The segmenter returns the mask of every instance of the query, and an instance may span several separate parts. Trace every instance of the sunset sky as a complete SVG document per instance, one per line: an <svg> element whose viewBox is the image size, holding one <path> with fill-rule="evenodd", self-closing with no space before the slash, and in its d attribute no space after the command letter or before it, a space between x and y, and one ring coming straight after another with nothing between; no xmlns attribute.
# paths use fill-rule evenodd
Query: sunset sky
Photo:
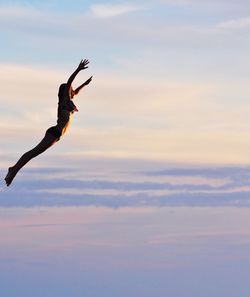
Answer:
<svg viewBox="0 0 250 297"><path fill-rule="evenodd" d="M0 21L1 51L0 64L1 103L1 154L8 160L14 161L19 154L35 145L43 136L47 128L56 123L57 93L59 84L65 82L78 64L81 58L88 58L90 62L89 69L80 73L73 86L77 86L93 74L93 83L75 99L80 113L74 115L71 126L62 141L50 150L50 154L64 156L82 156L132 158L201 164L250 164L250 138L250 90L249 86L250 68L249 52L250 48L250 21L249 12L250 4L248 0L230 1L219 0L201 1L194 0L114 1L82 1L78 0L12 1L3 0L0 6Z"/></svg>
<svg viewBox="0 0 250 297"><path fill-rule="evenodd" d="M223 297L248 296L250 280L250 88L250 0L135 0L131 1L61 0L0 0L0 102L0 174L2 182L0 186L0 296L23 297L97 297L101 296L116 297L162 297L166 296L187 297ZM43 137L47 129L56 124L59 84L66 82L81 60L90 59L89 68L79 74L72 86L76 87L93 75L93 82L74 99L80 112L74 114L71 125L62 139L47 151L27 164L16 177L10 187L6 187L4 180L8 167L13 166L21 155L36 145Z"/></svg>

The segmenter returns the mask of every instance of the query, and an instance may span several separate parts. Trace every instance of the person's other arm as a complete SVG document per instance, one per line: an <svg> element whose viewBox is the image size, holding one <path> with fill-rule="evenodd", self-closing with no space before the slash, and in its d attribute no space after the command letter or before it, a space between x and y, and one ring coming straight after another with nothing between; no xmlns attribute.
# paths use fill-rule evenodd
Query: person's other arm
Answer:
<svg viewBox="0 0 250 297"><path fill-rule="evenodd" d="M72 73L67 82L66 91L68 94L70 90L70 88L75 78L80 71L88 68L89 61L86 59L82 60L81 59L80 63L75 71Z"/></svg>
<svg viewBox="0 0 250 297"><path fill-rule="evenodd" d="M89 79L84 82L84 83L74 90L74 94L77 95L82 89L83 88L89 84L92 80L92 76L93 77L92 75Z"/></svg>

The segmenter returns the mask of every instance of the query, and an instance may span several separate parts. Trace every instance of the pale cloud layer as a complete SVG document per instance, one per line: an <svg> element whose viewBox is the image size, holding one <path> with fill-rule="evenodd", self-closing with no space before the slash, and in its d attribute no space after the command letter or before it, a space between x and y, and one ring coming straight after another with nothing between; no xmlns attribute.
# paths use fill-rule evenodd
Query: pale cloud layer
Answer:
<svg viewBox="0 0 250 297"><path fill-rule="evenodd" d="M69 132L62 141L61 147L56 146L56 151L61 150L80 154L98 156L137 157L153 159L179 160L184 162L241 163L248 162L248 147L250 143L247 136L250 123L246 105L240 106L232 102L228 106L224 106L224 100L216 101L217 93L223 92L227 89L230 94L239 95L243 98L248 92L244 83L236 85L230 88L226 84L185 82L158 80L145 81L139 79L117 78L111 75L103 80L104 75L100 74L89 87L75 99L80 112L75 114ZM59 84L67 79L66 71L51 70L18 65L1 65L0 73L2 89L2 97L6 102L5 109L10 111L2 115L1 128L5 143L9 143L10 147L9 152L15 154L27 146L22 144L23 140L29 141L30 145L34 145L44 133L48 127L54 125L56 120L57 90ZM73 85L77 86L87 76L83 72ZM236 86L242 92L234 91Z"/></svg>
<svg viewBox="0 0 250 297"><path fill-rule="evenodd" d="M223 46L232 46L237 44L241 39L236 35L227 35L232 29L236 29L245 31L249 29L249 19L244 15L235 15L235 17L222 15L213 19L213 14L202 10L202 12L206 21L201 22L199 18L196 20L197 14L193 13L194 18L181 18L177 15L174 21L173 17L167 18L162 14L157 18L157 9L168 12L168 8L150 4L151 5L134 4L126 3L124 4L94 4L85 11L74 14L63 12L58 12L51 11L47 8L40 9L28 6L2 6L0 10L1 19L0 22L4 29L12 34L24 34L25 38L29 37L35 42L41 42L57 47L68 50L72 47L82 48L87 46L92 48L97 46L101 48L108 48L113 52L113 47L117 47L118 42L124 47L128 49L131 47L131 42L138 47L144 52L147 47L159 48L161 46L166 46L171 48L190 47L214 48L219 49ZM129 12L138 12L145 11L153 13L154 23L147 14L134 17ZM65 34L66 32L69 43L65 43ZM120 16L123 15L123 17L113 19L114 16Z"/></svg>
<svg viewBox="0 0 250 297"><path fill-rule="evenodd" d="M95 206L104 206L112 208L120 207L120 208L144 206L158 207L165 206L182 206L219 207L225 206L244 207L250 207L249 197L250 187L249 179L250 175L249 166L214 167L200 166L192 167L188 165L157 162L148 163L144 160L134 159L123 160L118 158L102 159L85 157L73 159L69 157L60 167L50 167L56 164L55 159L48 165L36 168L37 161L22 170L15 179L11 188L2 188L0 194L0 207L63 206L78 206L82 205Z"/></svg>
<svg viewBox="0 0 250 297"><path fill-rule="evenodd" d="M95 4L90 7L90 10L94 17L101 18L106 18L113 17L125 14L131 12L143 9L143 7L137 5L127 4Z"/></svg>
<svg viewBox="0 0 250 297"><path fill-rule="evenodd" d="M250 27L250 17L244 17L246 18L241 18L237 19L229 20L218 24L217 27L223 29L229 29L227 30L234 29L249 29Z"/></svg>

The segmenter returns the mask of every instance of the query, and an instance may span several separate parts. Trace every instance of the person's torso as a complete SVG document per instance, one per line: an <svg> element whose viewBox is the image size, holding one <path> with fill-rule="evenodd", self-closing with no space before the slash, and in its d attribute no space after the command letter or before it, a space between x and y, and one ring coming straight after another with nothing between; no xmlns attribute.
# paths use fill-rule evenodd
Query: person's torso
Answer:
<svg viewBox="0 0 250 297"><path fill-rule="evenodd" d="M63 110L66 110L70 112L73 112L76 108L76 107L73 101L69 98L65 97L66 98L59 98L58 105L58 115L59 117L59 113Z"/></svg>

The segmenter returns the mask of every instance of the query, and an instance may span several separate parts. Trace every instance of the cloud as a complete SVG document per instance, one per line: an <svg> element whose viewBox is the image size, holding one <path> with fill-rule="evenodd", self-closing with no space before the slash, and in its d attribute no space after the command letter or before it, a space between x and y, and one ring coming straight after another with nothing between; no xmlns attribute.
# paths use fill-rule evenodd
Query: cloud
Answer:
<svg viewBox="0 0 250 297"><path fill-rule="evenodd" d="M222 22L218 24L217 23L217 28L222 29L228 30L235 29L249 29L250 27L250 18L238 18L240 19L236 19Z"/></svg>
<svg viewBox="0 0 250 297"><path fill-rule="evenodd" d="M113 177L105 176L105 172L101 179L96 178L92 173L78 170L77 177L73 175L73 166L67 174L66 168L61 169L52 168L44 169L26 167L16 178L11 188L2 188L0 195L0 206L4 207L25 206L23 207L40 206L62 206L95 205L111 207L111 208L133 206L200 206L204 207L209 206L233 206L250 207L249 195L250 191L250 167L190 167L173 167L166 170L158 171L139 171L141 165L137 166L137 172L125 172L121 169L125 166L120 163L120 168L113 170ZM141 180L137 182L135 177L140 176ZM176 184L176 176L181 177ZM124 173L126 180L122 181ZM183 176L183 182L180 181ZM99 162L97 160L91 162ZM156 167L160 165L155 164Z"/></svg>
<svg viewBox="0 0 250 297"><path fill-rule="evenodd" d="M221 7L225 6L224 7L224 9L227 10L229 6L231 8L234 7L246 7L246 5L249 5L249 1L247 0L241 0L237 1L231 0L205 0L201 1L197 0L157 0L158 3L168 4L181 5L195 5L193 4L200 6L209 5L211 9Z"/></svg>
<svg viewBox="0 0 250 297"><path fill-rule="evenodd" d="M232 163L247 162L248 158L248 139L249 114L246 107L247 103L239 106L238 101L234 104L227 101L226 106L220 95L225 93L238 98L247 94L245 82L239 84L235 81L231 86L220 84L193 82L179 82L156 77L151 79L132 77L115 77L114 73L103 73L99 72L92 85L75 99L80 112L74 115L69 132L55 148L56 152L67 152L72 155L76 153L91 156L108 156L145 158L187 161ZM6 103L3 105L0 128L4 137L0 140L2 148L9 147L8 151L17 154L25 148L34 146L44 134L47 128L56 123L57 92L59 84L67 78L68 70L31 66L14 65L2 64L0 70L0 81L2 88L0 98ZM86 74L81 74L74 85L78 85Z"/></svg>
<svg viewBox="0 0 250 297"><path fill-rule="evenodd" d="M132 4L95 4L90 7L90 10L93 16L99 18L108 18L118 16L132 12L143 9L145 9L141 6Z"/></svg>
<svg viewBox="0 0 250 297"><path fill-rule="evenodd" d="M207 104L203 107L204 102L200 98L206 90L193 85L180 85L170 84L169 86L158 83L146 86L138 81L120 80L110 77L110 81L97 82L91 94L84 94L92 99L76 102L81 112L75 115L69 135L63 139L65 151L73 152L72 148L81 153L81 149L89 154L128 156L140 156L158 158L183 158L192 159L194 149L197 157L205 154L207 158L215 158L208 150L211 143L217 143L217 150L218 156L216 160L221 157L222 151L228 147L232 147L232 142L242 146L242 137L239 133L232 135L232 129L227 136L223 130L219 133L210 127L211 132L207 131L205 136L201 126L210 121ZM10 129L18 135L14 136L8 132L6 136L8 140L22 142L24 135L26 140L32 135L42 135L49 125L53 125L56 119L57 87L60 74L56 72L29 71L21 68L14 67L8 71L5 67L4 71L10 81L2 81L3 88L1 96L6 96L10 113L5 114L2 118L1 127L4 132ZM12 84L16 84L15 90L9 94L9 89ZM191 128L199 122L201 128L197 127L195 132ZM200 147L200 152L195 151L195 147ZM180 114L183 114L181 123L179 119ZM218 121L224 116L221 112ZM195 112L197 114L194 121L193 116ZM159 92L158 99L154 98ZM18 114L13 113L17 108ZM126 105L120 103L126 101ZM12 148L17 149L14 144ZM20 80L15 79L20 76ZM13 76L13 81L9 79ZM213 123L215 125L215 115Z"/></svg>
<svg viewBox="0 0 250 297"><path fill-rule="evenodd" d="M30 16L36 17L39 15L39 11L31 6L21 6L13 5L9 6L5 5L0 5L0 14L1 18L7 18L5 19L12 18L27 18L32 17Z"/></svg>
<svg viewBox="0 0 250 297"><path fill-rule="evenodd" d="M227 36L224 31L227 26L233 26L227 23L225 16L220 16L218 24L208 14L204 12L204 17L207 22L201 22L200 19L193 21L187 18L181 19L177 19L173 22L171 18L162 17L163 13L156 17L157 11L161 9L164 12L169 13L169 8L156 4L156 5L129 4L95 4L90 7L90 13L86 12L81 12L73 14L62 12L54 12L44 8L39 10L33 7L27 7L17 6L13 8L2 6L0 22L1 26L6 31L19 37L14 39L19 42L19 48L22 39L21 36L26 38L29 37L27 45L33 48L40 44L50 44L49 52L55 48L68 55L68 50L73 47L80 51L84 48L88 47L91 51L95 48L102 48L108 51L113 52L118 43L127 49L132 48L134 52L136 46L140 47L140 53L145 51L149 46L151 49L166 46L169 48L182 48L186 47L191 48L219 48L233 44L237 44L237 36ZM143 10L145 9L151 9L154 18L154 22L146 15L142 14L136 18L131 17L130 12ZM115 26L112 17L124 15L124 17L115 19ZM246 26L246 20L242 19L240 26ZM85 36L83 39L79 39L79 35ZM34 49L35 53L39 48Z"/></svg>

